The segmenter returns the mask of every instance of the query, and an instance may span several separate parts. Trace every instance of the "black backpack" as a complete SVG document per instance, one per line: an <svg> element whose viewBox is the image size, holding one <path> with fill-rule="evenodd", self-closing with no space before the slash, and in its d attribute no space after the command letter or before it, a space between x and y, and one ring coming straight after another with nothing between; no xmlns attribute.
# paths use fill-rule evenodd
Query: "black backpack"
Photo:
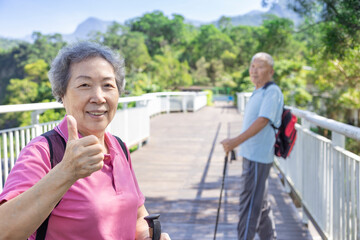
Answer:
<svg viewBox="0 0 360 240"><path fill-rule="evenodd" d="M291 113L290 109L288 109L284 107L283 110L282 115L281 124L279 128L277 128L272 124L270 125L274 128L275 132L278 130L275 136L276 139L275 144L275 150L274 154L279 157L283 157L285 159L289 156L295 144L296 139L297 135L297 131L295 127L295 125L297 121L297 117ZM264 91L270 85L276 83L272 82L269 82L264 85Z"/></svg>
<svg viewBox="0 0 360 240"><path fill-rule="evenodd" d="M45 137L49 145L50 157L51 168L53 168L59 163L60 163L62 159L65 152L66 147L66 143L62 136L60 136L55 130L51 130L47 132L41 135L41 136ZM48 224L48 223L51 213L50 214L40 226L37 230L36 233L36 240L44 240L46 235ZM114 137L116 138L125 154L127 160L129 160L128 156L127 149L124 143L119 137L115 136ZM59 204L61 200L60 200L58 204L55 207Z"/></svg>

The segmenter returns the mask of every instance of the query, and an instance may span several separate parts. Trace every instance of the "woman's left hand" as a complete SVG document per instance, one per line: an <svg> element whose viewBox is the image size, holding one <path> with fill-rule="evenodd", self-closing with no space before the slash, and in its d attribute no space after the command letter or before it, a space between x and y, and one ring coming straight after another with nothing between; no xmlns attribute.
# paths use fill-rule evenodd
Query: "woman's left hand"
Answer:
<svg viewBox="0 0 360 240"><path fill-rule="evenodd" d="M166 233L161 233L160 240L171 240L170 236ZM149 237L145 238L147 239L143 239L146 240L153 240Z"/></svg>
<svg viewBox="0 0 360 240"><path fill-rule="evenodd" d="M161 235L160 240L171 240L170 236L166 233L161 233Z"/></svg>

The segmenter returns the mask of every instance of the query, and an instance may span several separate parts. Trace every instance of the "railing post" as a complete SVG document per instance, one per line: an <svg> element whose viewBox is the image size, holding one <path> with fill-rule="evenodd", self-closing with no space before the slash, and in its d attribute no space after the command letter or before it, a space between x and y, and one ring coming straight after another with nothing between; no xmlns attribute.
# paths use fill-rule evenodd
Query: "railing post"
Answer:
<svg viewBox="0 0 360 240"><path fill-rule="evenodd" d="M353 111L354 125L357 126L359 122L358 113L358 109L354 109Z"/></svg>
<svg viewBox="0 0 360 240"><path fill-rule="evenodd" d="M41 128L39 124L39 115L45 111L40 110L36 110L32 112L31 115L32 124L34 125L35 129L35 134L36 136L40 136L42 133Z"/></svg>
<svg viewBox="0 0 360 240"><path fill-rule="evenodd" d="M170 102L171 98L170 100L170 95L166 95L166 113L169 114L170 112Z"/></svg>
<svg viewBox="0 0 360 240"><path fill-rule="evenodd" d="M310 131L310 124L311 126L310 122L303 118L301 118L301 126L306 129L309 129Z"/></svg>
<svg viewBox="0 0 360 240"><path fill-rule="evenodd" d="M187 100L186 98L188 97L185 95L183 95L182 100L182 110L184 113L188 110L186 108Z"/></svg>
<svg viewBox="0 0 360 240"><path fill-rule="evenodd" d="M128 103L123 103L124 117L124 127L125 137L124 135L125 141L128 141L129 137L129 135L128 128L129 130L128 123L128 117L129 119L128 112Z"/></svg>
<svg viewBox="0 0 360 240"><path fill-rule="evenodd" d="M245 102L244 95L242 94L238 94L238 109L239 113L243 114L244 112L244 108Z"/></svg>
<svg viewBox="0 0 360 240"><path fill-rule="evenodd" d="M332 142L334 146L338 146L345 149L345 136L334 131L332 131Z"/></svg>

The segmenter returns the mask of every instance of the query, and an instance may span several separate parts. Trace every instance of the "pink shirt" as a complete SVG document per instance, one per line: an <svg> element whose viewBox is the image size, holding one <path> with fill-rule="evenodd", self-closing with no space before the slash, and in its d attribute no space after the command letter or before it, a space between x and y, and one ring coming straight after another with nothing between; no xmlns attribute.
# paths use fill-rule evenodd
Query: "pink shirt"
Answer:
<svg viewBox="0 0 360 240"><path fill-rule="evenodd" d="M129 162L126 157L117 141L110 133L106 133L104 137L110 153L105 155L104 163L104 167L90 176L79 180L68 190L57 207L53 211L49 220L46 239L50 240L69 239L97 239L112 239L116 240L125 239L135 240L135 236L138 207L144 204L145 199L139 188L132 166L129 152ZM21 152L19 158L11 171L6 181L3 192L0 195L0 203L12 199L28 189L48 173L51 169L49 154L48 143L44 137L36 137ZM66 142L68 137L66 118L54 129L63 136ZM35 232L29 239L35 239Z"/></svg>

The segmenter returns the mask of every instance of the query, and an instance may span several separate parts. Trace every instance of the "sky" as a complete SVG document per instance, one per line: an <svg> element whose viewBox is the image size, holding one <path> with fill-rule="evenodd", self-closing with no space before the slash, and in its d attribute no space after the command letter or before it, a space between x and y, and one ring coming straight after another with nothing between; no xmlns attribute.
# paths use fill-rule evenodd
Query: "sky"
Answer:
<svg viewBox="0 0 360 240"><path fill-rule="evenodd" d="M215 21L222 16L235 16L244 14L253 10L266 10L261 7L261 0L125 0L31 0L0 0L0 36L11 38L22 38L36 31L46 34L54 33L69 34L74 32L78 24L84 21L89 17L95 17L107 21L115 21L122 23L135 17L140 17L146 13L156 10L162 11L165 15L170 17L174 13L179 14L190 20L195 20L205 22Z"/></svg>

